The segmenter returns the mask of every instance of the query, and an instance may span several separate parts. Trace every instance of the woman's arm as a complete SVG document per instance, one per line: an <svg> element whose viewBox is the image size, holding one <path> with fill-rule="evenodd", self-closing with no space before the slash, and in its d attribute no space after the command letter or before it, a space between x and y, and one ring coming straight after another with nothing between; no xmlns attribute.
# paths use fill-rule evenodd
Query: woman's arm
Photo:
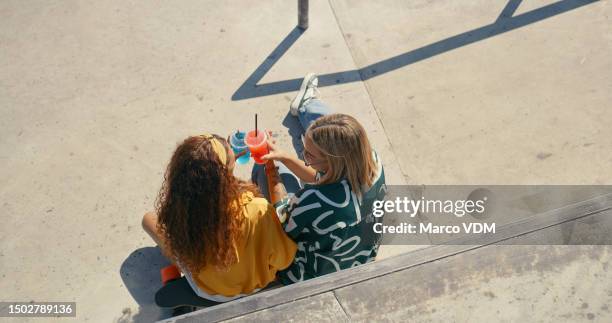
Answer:
<svg viewBox="0 0 612 323"><path fill-rule="evenodd" d="M278 171L272 160L268 160L265 165L265 170L270 198L270 202L274 205L283 199L287 194L284 184L283 184Z"/></svg>
<svg viewBox="0 0 612 323"><path fill-rule="evenodd" d="M300 160L296 156L291 156L275 147L275 145L269 142L268 145L269 153L263 156L262 159L269 161L276 160L281 162L292 172L300 179L305 182L310 183L315 182L316 171L312 168L306 165Z"/></svg>
<svg viewBox="0 0 612 323"><path fill-rule="evenodd" d="M291 156L287 156L278 160L281 162L299 178L303 181L309 183L314 183L315 181L316 171L312 168L304 164L304 162L295 157Z"/></svg>

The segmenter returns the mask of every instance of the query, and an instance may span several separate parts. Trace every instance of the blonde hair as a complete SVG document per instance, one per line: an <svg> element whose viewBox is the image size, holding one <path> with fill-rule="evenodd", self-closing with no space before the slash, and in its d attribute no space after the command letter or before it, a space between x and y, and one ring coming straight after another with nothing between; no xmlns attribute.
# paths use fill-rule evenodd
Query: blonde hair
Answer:
<svg viewBox="0 0 612 323"><path fill-rule="evenodd" d="M319 184L326 184L338 182L344 179L348 180L354 193L359 197L372 185L375 178L377 169L372 150L364 128L355 118L344 114L331 114L318 118L308 127L305 136L324 154L330 168Z"/></svg>

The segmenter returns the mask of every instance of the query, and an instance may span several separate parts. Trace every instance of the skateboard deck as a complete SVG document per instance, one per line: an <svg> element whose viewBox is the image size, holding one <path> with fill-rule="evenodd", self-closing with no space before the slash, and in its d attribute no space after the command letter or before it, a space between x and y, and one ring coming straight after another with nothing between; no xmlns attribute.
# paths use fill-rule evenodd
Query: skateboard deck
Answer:
<svg viewBox="0 0 612 323"><path fill-rule="evenodd" d="M182 277L168 282L163 287L159 289L155 295L155 303L161 308L176 308L185 306L200 307L207 307L221 304L216 302L202 298L196 295L185 277Z"/></svg>

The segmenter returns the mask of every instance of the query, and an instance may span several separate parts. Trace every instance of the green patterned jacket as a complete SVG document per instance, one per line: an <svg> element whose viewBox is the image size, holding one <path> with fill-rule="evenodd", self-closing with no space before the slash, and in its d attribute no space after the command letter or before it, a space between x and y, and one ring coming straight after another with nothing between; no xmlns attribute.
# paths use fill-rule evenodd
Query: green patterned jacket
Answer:
<svg viewBox="0 0 612 323"><path fill-rule="evenodd" d="M321 185L314 185L308 184L276 210L280 213L287 213L288 217L284 224L284 228L287 233L297 244L298 248L293 263L286 269L278 273L278 277L283 284L289 284L305 280L362 264L371 261L376 257L382 236L373 232L372 227L374 223L382 221L382 217L376 219L372 214L372 205L375 200L382 200L386 192L385 179L383 167L376 154L374 154L378 169L374 184L363 195L360 200L352 191L349 183L346 179L336 183Z"/></svg>

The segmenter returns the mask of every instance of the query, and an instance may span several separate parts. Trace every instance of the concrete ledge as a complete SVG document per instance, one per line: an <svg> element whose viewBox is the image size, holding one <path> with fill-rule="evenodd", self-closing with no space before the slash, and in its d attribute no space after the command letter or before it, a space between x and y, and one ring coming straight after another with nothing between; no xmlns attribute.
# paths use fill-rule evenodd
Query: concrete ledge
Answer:
<svg viewBox="0 0 612 323"><path fill-rule="evenodd" d="M268 291L216 306L166 320L160 322L188 322L197 321L216 322L230 319L287 303L318 295L367 280L386 275L479 248L511 239L517 239L521 237L540 230L545 231L572 221L578 221L605 211L612 209L612 194L606 194L591 199L546 212L537 215L499 228L498 235L485 237L471 241L466 238L454 240L445 245L437 245L421 249L394 257L348 269L304 282Z"/></svg>

